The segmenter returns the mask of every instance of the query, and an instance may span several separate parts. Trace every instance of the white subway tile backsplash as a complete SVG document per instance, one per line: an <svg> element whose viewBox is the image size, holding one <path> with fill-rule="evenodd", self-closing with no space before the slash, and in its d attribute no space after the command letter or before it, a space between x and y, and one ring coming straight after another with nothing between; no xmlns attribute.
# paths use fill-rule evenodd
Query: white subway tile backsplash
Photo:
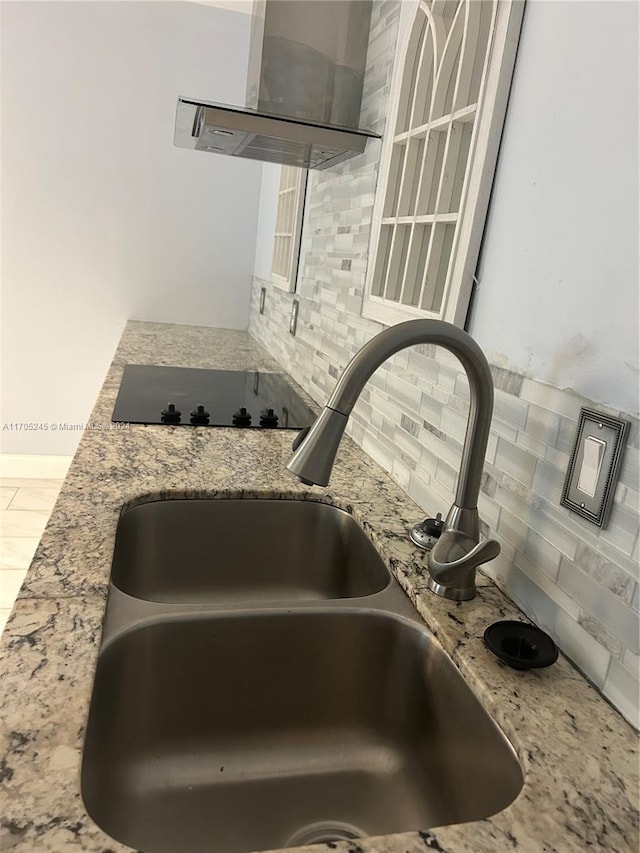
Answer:
<svg viewBox="0 0 640 853"><path fill-rule="evenodd" d="M465 373L458 373L456 380L454 391L455 395L468 403L470 398L469 384Z"/></svg>
<svg viewBox="0 0 640 853"><path fill-rule="evenodd" d="M639 490L640 451L633 447L627 446L624 450L620 472L620 482L631 487L632 489Z"/></svg>
<svg viewBox="0 0 640 853"><path fill-rule="evenodd" d="M487 524L490 530L490 536L496 537L495 531L498 529L501 509L497 503L486 495L481 492L479 496L478 505L479 514L481 522Z"/></svg>
<svg viewBox="0 0 640 853"><path fill-rule="evenodd" d="M640 725L640 716L638 710L638 696L640 692L640 684L638 678L620 665L617 661L613 660L606 678L605 691L622 713L637 729Z"/></svg>
<svg viewBox="0 0 640 853"><path fill-rule="evenodd" d="M603 688L611 660L611 654L603 647L586 631L577 622L574 618L558 608L556 621L553 632L561 649L583 672L587 673L591 681L599 688Z"/></svg>
<svg viewBox="0 0 640 853"><path fill-rule="evenodd" d="M526 451L516 446L501 436L498 440L498 444L495 461L496 466L505 471L522 484L528 486L532 485L536 461L535 457Z"/></svg>
<svg viewBox="0 0 640 853"><path fill-rule="evenodd" d="M411 411L416 411L419 407L422 394L420 389L390 372L386 374L385 388L389 395Z"/></svg>
<svg viewBox="0 0 640 853"><path fill-rule="evenodd" d="M447 437L445 433L440 429L436 427L427 420L423 420L423 429L427 431L438 439L443 444L447 442Z"/></svg>
<svg viewBox="0 0 640 853"><path fill-rule="evenodd" d="M494 385L495 389L507 392L507 394L517 397L520 396L524 377L520 374L514 372L505 368L490 365Z"/></svg>
<svg viewBox="0 0 640 853"><path fill-rule="evenodd" d="M508 582L509 594L517 604L521 606L526 605L526 611L534 623L548 632L553 633L553 627L558 615L561 611L557 604L538 583L532 580L513 563L508 574Z"/></svg>
<svg viewBox="0 0 640 853"><path fill-rule="evenodd" d="M527 421L528 405L525 401L497 389L494 392L494 424L497 419L510 427L523 430Z"/></svg>
<svg viewBox="0 0 640 853"><path fill-rule="evenodd" d="M532 528L528 528L524 545L522 551L526 557L548 575L554 578L557 576L560 564L561 554L558 549L551 545Z"/></svg>
<svg viewBox="0 0 640 853"><path fill-rule="evenodd" d="M518 569L539 587L545 594L550 599L560 608L575 619L579 619L580 609L579 604L571 597L558 587L555 577L541 570L540 566L534 564L520 553L516 551L513 556L513 560ZM551 625L548 626L553 630Z"/></svg>
<svg viewBox="0 0 640 853"><path fill-rule="evenodd" d="M415 437L419 436L420 427L419 423L403 413L401 415L400 426L405 430L411 435Z"/></svg>
<svg viewBox="0 0 640 853"><path fill-rule="evenodd" d="M500 541L501 551L501 555L505 558L510 561L511 564L514 564L515 556L517 552L515 548L509 543L505 541ZM486 565L482 568L486 570Z"/></svg>
<svg viewBox="0 0 640 853"><path fill-rule="evenodd" d="M548 445L546 450L545 459L561 471L566 472L568 469L570 461L570 454Z"/></svg>
<svg viewBox="0 0 640 853"><path fill-rule="evenodd" d="M422 443L399 426L394 431L394 439L396 447L413 459L417 462L421 459L422 449Z"/></svg>
<svg viewBox="0 0 640 853"><path fill-rule="evenodd" d="M395 354L382 365L382 368L387 367L399 375L403 373L409 372L409 357L410 351L406 349Z"/></svg>
<svg viewBox="0 0 640 853"><path fill-rule="evenodd" d="M620 568L611 560L580 540L576 548L575 562L579 568L595 580L600 587L609 591L621 598L627 605L631 602L634 589L634 576Z"/></svg>
<svg viewBox="0 0 640 853"><path fill-rule="evenodd" d="M499 419L494 418L491 427L491 432L495 434L499 437L504 437L510 444L515 444L518 433L517 429L508 425Z"/></svg>
<svg viewBox="0 0 640 853"><path fill-rule="evenodd" d="M407 369L414 374L418 376L430 378L437 381L437 364L432 354L424 352L418 347L414 347L404 351L407 355Z"/></svg>
<svg viewBox="0 0 640 853"><path fill-rule="evenodd" d="M623 642L593 616L587 612L581 611L578 617L578 623L602 646L610 652L614 659L621 659L624 652Z"/></svg>
<svg viewBox="0 0 640 853"><path fill-rule="evenodd" d="M529 528L525 522L519 519L506 509L502 508L500 515L500 520L498 526L498 532L499 536L503 537L517 549L523 553Z"/></svg>
<svg viewBox="0 0 640 853"><path fill-rule="evenodd" d="M448 436L452 437L461 443L463 442L465 437L467 424L467 417L462 415L449 407L445 407L443 411L441 421L441 429Z"/></svg>
<svg viewBox="0 0 640 853"><path fill-rule="evenodd" d="M460 369L460 363L456 356L444 347L434 346L432 350L433 356L438 363L447 369L447 373L455 382L455 378Z"/></svg>
<svg viewBox="0 0 640 853"><path fill-rule="evenodd" d="M490 464L486 462L486 467L482 475L481 482L481 491L489 497L491 498L495 498L498 486L498 482L494 475L488 469Z"/></svg>
<svg viewBox="0 0 640 853"><path fill-rule="evenodd" d="M435 476L430 479L430 486L433 492L436 503L436 512L441 512L445 518L454 498L454 491L447 489Z"/></svg>
<svg viewBox="0 0 640 853"><path fill-rule="evenodd" d="M355 442L361 446L364 438L365 429L364 426L353 419L350 419L346 430L348 435L352 437Z"/></svg>
<svg viewBox="0 0 640 853"><path fill-rule="evenodd" d="M458 413L466 420L469 413L469 402L454 393L450 396L447 404L447 408Z"/></svg>
<svg viewBox="0 0 640 853"><path fill-rule="evenodd" d="M577 422L564 417L559 417L559 424L558 435L556 441L556 445L557 449L567 454L571 454L573 450L575 442L577 427Z"/></svg>
<svg viewBox="0 0 640 853"><path fill-rule="evenodd" d="M618 549L625 555L631 557L635 545L638 532L638 513L628 509L619 504L614 504L608 526L601 531L600 540Z"/></svg>
<svg viewBox="0 0 640 853"><path fill-rule="evenodd" d="M498 437L495 433L491 433L489 436L485 458L487 461L492 463L495 462L495 458L497 450Z"/></svg>
<svg viewBox="0 0 640 853"><path fill-rule="evenodd" d="M640 418L630 416L621 411L620 416L629 422L629 428L627 436L627 446L639 449L640 447Z"/></svg>
<svg viewBox="0 0 640 853"><path fill-rule="evenodd" d="M460 444L452 440L443 440L427 428L423 428L420 434L420 440L425 448L431 451L436 457L441 458L453 467L458 468L460 463L462 448Z"/></svg>
<svg viewBox="0 0 640 853"><path fill-rule="evenodd" d="M529 433L522 431L518 431L516 439L516 444L520 447L532 454L539 459L544 459L547 446L541 441L532 437Z"/></svg>
<svg viewBox="0 0 640 853"><path fill-rule="evenodd" d="M353 414L361 420L366 423L371 421L373 412L372 407L370 404L362 400L359 400L353 410Z"/></svg>
<svg viewBox="0 0 640 853"><path fill-rule="evenodd" d="M419 410L420 416L431 424L436 427L440 427L444 408L443 404L434 399L433 396L427 393L422 393L420 400Z"/></svg>
<svg viewBox="0 0 640 853"><path fill-rule="evenodd" d="M382 467L390 471L393 465L395 455L392 449L382 443L382 436L379 435L375 436L369 431L365 431L362 441L362 448L375 461Z"/></svg>
<svg viewBox="0 0 640 853"><path fill-rule="evenodd" d="M510 478L508 480L502 479L495 492L495 499L498 505L506 508L514 515L523 522L527 523L530 511L530 502L527 496L527 489L516 481Z"/></svg>
<svg viewBox="0 0 640 853"><path fill-rule="evenodd" d="M438 368L438 384L439 388L443 389L446 393L450 394L454 393L458 372L456 369L445 364L440 364Z"/></svg>
<svg viewBox="0 0 640 853"><path fill-rule="evenodd" d="M607 590L603 590L593 578L585 573L574 563L562 557L558 579L558 585L587 611L620 638L623 644L634 652L638 653L640 641L638 634L638 619L629 606L618 596Z"/></svg>
<svg viewBox="0 0 640 853"><path fill-rule="evenodd" d="M396 427L395 422L385 417L383 417L381 426L380 431L384 436L393 442L395 441L395 435Z"/></svg>
<svg viewBox="0 0 640 853"><path fill-rule="evenodd" d="M528 521L531 531L542 538L556 550L570 559L574 559L579 541L577 535L558 524L543 511L536 508L531 510Z"/></svg>
<svg viewBox="0 0 640 853"><path fill-rule="evenodd" d="M536 463L532 487L537 494L549 501L554 503L559 502L563 489L565 477L564 473L548 461L538 459Z"/></svg>
<svg viewBox="0 0 640 853"><path fill-rule="evenodd" d="M440 402L444 405L448 405L450 397L450 394L439 387L434 385L432 392L434 399Z"/></svg>
<svg viewBox="0 0 640 853"><path fill-rule="evenodd" d="M514 552L513 546L503 539L501 541L501 550L497 557L482 567L482 571L494 580L500 588L505 590L510 587L511 580L514 570L513 556ZM514 596L509 592L510 597L515 600Z"/></svg>
<svg viewBox="0 0 640 853"><path fill-rule="evenodd" d="M410 465L403 459L397 457L393 459L391 472L394 478L399 485L406 490L408 489L412 470L415 470L415 465Z"/></svg>
<svg viewBox="0 0 640 853"><path fill-rule="evenodd" d="M524 378L519 396L525 400L558 415L577 421L581 407L586 406L589 402L581 397L530 378Z"/></svg>
<svg viewBox="0 0 640 853"><path fill-rule="evenodd" d="M555 413L532 404L529 405L526 426L527 434L543 443L545 445L556 445L559 433L560 417Z"/></svg>
<svg viewBox="0 0 640 853"><path fill-rule="evenodd" d="M602 532L585 521L584 524L589 525L592 529L582 534L583 542L594 550L606 561L622 573L633 579L638 579L640 576L640 572L638 563L632 559L623 555L619 549L611 545L602 538ZM597 531L597 536L593 536L593 528Z"/></svg>
<svg viewBox="0 0 640 853"><path fill-rule="evenodd" d="M454 494L457 480L457 471L442 460L439 460L436 468L435 479L450 492Z"/></svg>
<svg viewBox="0 0 640 853"><path fill-rule="evenodd" d="M624 506L637 514L640 512L640 493L631 487L627 487L620 484L623 493L621 498L619 501Z"/></svg>
<svg viewBox="0 0 640 853"><path fill-rule="evenodd" d="M626 648L621 662L623 667L624 668L637 679L640 675L640 656L634 653L630 650Z"/></svg>
<svg viewBox="0 0 640 853"><path fill-rule="evenodd" d="M429 514L433 516L438 512L438 505L431 489L429 480L425 476L421 476L422 468L419 474L416 470L410 473L408 490L414 501L424 510L425 514Z"/></svg>

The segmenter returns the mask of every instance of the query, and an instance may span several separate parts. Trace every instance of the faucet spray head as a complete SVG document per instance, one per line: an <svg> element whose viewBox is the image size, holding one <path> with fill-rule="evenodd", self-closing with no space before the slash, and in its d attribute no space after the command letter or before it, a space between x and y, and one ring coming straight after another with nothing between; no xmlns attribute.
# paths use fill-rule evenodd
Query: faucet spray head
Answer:
<svg viewBox="0 0 640 853"><path fill-rule="evenodd" d="M297 447L287 463L286 468L300 479L304 484L326 486L329 482L333 465L341 439L348 421L348 416L326 406L313 424L306 437Z"/></svg>

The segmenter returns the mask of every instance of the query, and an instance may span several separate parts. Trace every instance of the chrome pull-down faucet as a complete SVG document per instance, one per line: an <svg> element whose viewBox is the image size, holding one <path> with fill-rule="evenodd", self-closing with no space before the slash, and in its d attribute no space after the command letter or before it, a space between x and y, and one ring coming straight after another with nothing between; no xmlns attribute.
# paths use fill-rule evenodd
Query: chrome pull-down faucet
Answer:
<svg viewBox="0 0 640 853"><path fill-rule="evenodd" d="M468 600L475 596L475 571L477 566L498 556L500 544L493 540L480 541L479 520L477 505L493 406L493 385L490 369L482 350L466 332L444 321L423 319L405 322L389 327L372 339L358 351L344 370L328 403L287 463L287 469L308 485L327 485L341 438L354 405L368 379L381 364L398 351L417 344L433 343L448 349L459 359L467 375L470 389L470 407L454 503L448 513L441 536L428 554L429 588L436 594L455 600Z"/></svg>

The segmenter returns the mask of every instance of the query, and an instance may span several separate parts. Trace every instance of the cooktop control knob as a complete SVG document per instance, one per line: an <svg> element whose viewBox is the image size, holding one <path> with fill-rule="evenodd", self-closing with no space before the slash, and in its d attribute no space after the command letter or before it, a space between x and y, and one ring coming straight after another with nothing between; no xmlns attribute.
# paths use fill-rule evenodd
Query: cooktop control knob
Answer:
<svg viewBox="0 0 640 853"><path fill-rule="evenodd" d="M205 409L204 405L197 404L195 408L191 413L190 420L193 425L207 425L210 421L210 413Z"/></svg>
<svg viewBox="0 0 640 853"><path fill-rule="evenodd" d="M233 425L240 427L247 427L251 425L252 416L245 407L241 407L239 410L234 413L233 418Z"/></svg>
<svg viewBox="0 0 640 853"><path fill-rule="evenodd" d="M260 418L260 425L264 427L277 427L279 418L278 415L274 412L273 408L262 410Z"/></svg>
<svg viewBox="0 0 640 853"><path fill-rule="evenodd" d="M176 409L175 404L171 403L168 403L167 408L162 410L162 423L180 423L181 415L181 411Z"/></svg>

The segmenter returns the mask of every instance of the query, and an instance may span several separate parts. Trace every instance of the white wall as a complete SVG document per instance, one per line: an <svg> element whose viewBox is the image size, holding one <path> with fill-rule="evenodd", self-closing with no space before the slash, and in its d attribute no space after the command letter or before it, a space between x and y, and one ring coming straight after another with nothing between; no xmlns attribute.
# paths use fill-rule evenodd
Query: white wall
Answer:
<svg viewBox="0 0 640 853"><path fill-rule="evenodd" d="M569 387L590 398L635 415L638 411L638 4L630 2L554 2L528 1L480 268L480 286L469 330L485 349L490 360L560 388Z"/></svg>
<svg viewBox="0 0 640 853"><path fill-rule="evenodd" d="M190 3L168 2L2 3L2 422L85 422L127 318L239 328L247 327L262 164L180 149L172 146L176 96L185 94L230 103L244 103L250 16L238 12ZM3 452L73 452L78 432L19 432L3 429L0 439Z"/></svg>

